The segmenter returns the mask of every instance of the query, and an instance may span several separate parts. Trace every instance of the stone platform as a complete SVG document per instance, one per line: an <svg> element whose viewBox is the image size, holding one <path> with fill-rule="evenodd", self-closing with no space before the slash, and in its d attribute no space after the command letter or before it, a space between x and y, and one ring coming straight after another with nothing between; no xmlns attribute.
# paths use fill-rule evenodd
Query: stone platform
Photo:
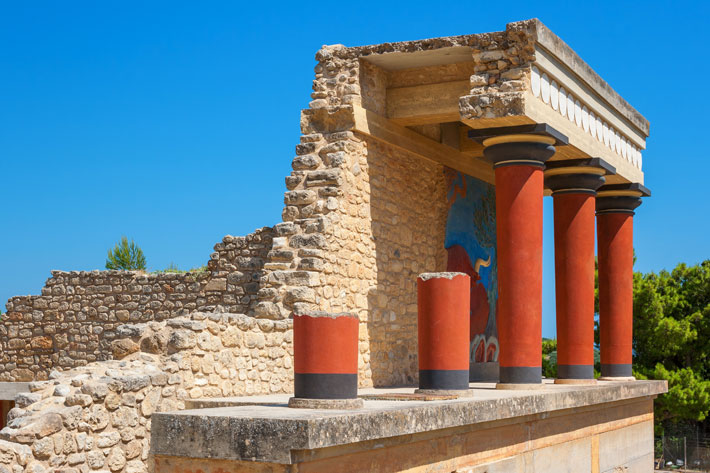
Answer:
<svg viewBox="0 0 710 473"><path fill-rule="evenodd" d="M472 383L473 396L441 401L385 401L365 400L363 410L351 411L291 409L286 407L289 395L217 399L192 401L192 407L203 407L179 412L154 414L152 421L152 450L155 461L155 473L230 473L240 471L259 472L410 471L479 473L510 472L605 472L624 467L629 472L653 471L653 399L668 390L664 381L601 382L593 386L556 385L546 379L544 389L524 391L495 390L493 383ZM362 390L361 394L411 392L411 388Z"/></svg>

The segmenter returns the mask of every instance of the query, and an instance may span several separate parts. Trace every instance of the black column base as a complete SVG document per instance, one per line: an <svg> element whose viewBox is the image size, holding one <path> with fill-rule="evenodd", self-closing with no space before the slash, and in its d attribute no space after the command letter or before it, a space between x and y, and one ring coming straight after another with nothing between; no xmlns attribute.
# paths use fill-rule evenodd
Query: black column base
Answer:
<svg viewBox="0 0 710 473"><path fill-rule="evenodd" d="M500 384L540 384L542 381L542 367L506 367L500 366Z"/></svg>
<svg viewBox="0 0 710 473"><path fill-rule="evenodd" d="M557 370L557 379L594 379L594 369L593 365L558 365Z"/></svg>
<svg viewBox="0 0 710 473"><path fill-rule="evenodd" d="M419 389L430 390L467 390L469 387L469 370L419 370Z"/></svg>
<svg viewBox="0 0 710 473"><path fill-rule="evenodd" d="M298 398L313 399L352 399L357 398L358 374L315 374L311 373L303 374L295 373L294 378L294 397Z"/></svg>
<svg viewBox="0 0 710 473"><path fill-rule="evenodd" d="M632 368L632 364L601 364L601 377L633 377Z"/></svg>
<svg viewBox="0 0 710 473"><path fill-rule="evenodd" d="M499 382L499 362L471 362L469 370L469 382Z"/></svg>

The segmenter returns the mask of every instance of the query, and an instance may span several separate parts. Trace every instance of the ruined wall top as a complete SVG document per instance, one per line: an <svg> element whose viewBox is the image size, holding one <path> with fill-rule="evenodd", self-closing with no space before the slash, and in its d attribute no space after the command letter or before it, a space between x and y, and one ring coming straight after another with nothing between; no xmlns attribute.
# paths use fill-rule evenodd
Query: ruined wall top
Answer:
<svg viewBox="0 0 710 473"><path fill-rule="evenodd" d="M555 159L601 158L613 165L618 173L609 179L609 184L644 183L642 155L649 132L649 122L605 81L563 41L537 19L507 24L505 31L352 47L340 45L325 46L317 52L316 80L310 109L332 108L328 113L345 124L349 123L344 107L353 107L352 129L373 136L372 115L365 117L363 110L372 112L394 124L409 127L441 143L445 141L435 127L456 123L471 129L502 127L544 122L569 138L569 146L559 149ZM444 161L441 163L486 181L485 169L478 171ZM455 143L453 147L469 153L470 157L482 157L481 151L467 143ZM312 112L310 117L322 121L323 113Z"/></svg>
<svg viewBox="0 0 710 473"><path fill-rule="evenodd" d="M648 120L622 97L604 80L568 45L537 18L508 23L505 31L472 34L349 47L340 44L323 46L316 54L316 60L321 61L332 56L342 59L363 58L384 68L401 69L471 60L471 49L475 50L497 46L508 48L517 43L522 51L532 45L543 48L560 60L599 95L648 136L650 125ZM388 59L378 59L373 56L388 54ZM534 51L527 50L531 53L529 59L535 60ZM447 50L442 53L437 53L437 50Z"/></svg>

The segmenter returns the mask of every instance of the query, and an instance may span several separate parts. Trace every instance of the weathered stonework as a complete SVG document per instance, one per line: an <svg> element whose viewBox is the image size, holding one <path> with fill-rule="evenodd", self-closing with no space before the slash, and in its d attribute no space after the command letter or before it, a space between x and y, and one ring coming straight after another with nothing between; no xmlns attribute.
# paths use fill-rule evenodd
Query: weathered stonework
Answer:
<svg viewBox="0 0 710 473"><path fill-rule="evenodd" d="M209 262L207 273L183 274L167 273L147 274L140 272L114 271L71 272L53 271L40 295L14 297L7 302L7 312L0 320L0 381L22 381L47 379L49 372L55 368L63 369L81 366L94 361L106 360L112 357L111 342L117 338L116 328L122 324L165 320L198 310L211 311L218 309L238 313L249 313L256 305L264 263L272 244L272 229L263 228L245 237L226 236L221 243L217 244Z"/></svg>
<svg viewBox="0 0 710 473"><path fill-rule="evenodd" d="M143 473L148 471L152 413L184 409L188 399L291 392L292 388L292 324L290 320L259 320L242 314L193 312L190 317L178 317L159 322L119 325L116 330L118 338L112 343L133 345L135 349L120 360L102 361L62 372L53 371L47 380L30 383L31 392L20 394L8 417L8 426L0 432L0 471L41 473L55 471L73 473L107 469L114 473Z"/></svg>

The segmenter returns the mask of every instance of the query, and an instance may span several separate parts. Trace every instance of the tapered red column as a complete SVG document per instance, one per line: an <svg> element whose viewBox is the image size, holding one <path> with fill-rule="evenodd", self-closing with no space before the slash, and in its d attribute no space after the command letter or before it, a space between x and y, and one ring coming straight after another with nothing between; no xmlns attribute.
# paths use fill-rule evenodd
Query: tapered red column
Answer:
<svg viewBox="0 0 710 473"><path fill-rule="evenodd" d="M613 172L613 168L600 159L582 160L560 161L550 164L546 172L546 184L552 191L554 211L555 272L557 344L557 384L594 384L594 254L595 200L596 190L605 182L604 173Z"/></svg>
<svg viewBox="0 0 710 473"><path fill-rule="evenodd" d="M634 209L641 205L641 195L651 195L643 186L633 184L629 186L606 186L601 188L596 201L598 246L599 301L600 348L602 379L625 379L632 378L633 323L633 223Z"/></svg>
<svg viewBox="0 0 710 473"><path fill-rule="evenodd" d="M564 136L550 136L551 128L545 127L546 133L514 134L496 136L483 140L484 155L493 162L495 170L497 247L498 257L498 311L497 316L499 340L500 388L504 388L541 383L542 247L542 213L544 182L543 170L544 164L555 152L555 146Z"/></svg>

